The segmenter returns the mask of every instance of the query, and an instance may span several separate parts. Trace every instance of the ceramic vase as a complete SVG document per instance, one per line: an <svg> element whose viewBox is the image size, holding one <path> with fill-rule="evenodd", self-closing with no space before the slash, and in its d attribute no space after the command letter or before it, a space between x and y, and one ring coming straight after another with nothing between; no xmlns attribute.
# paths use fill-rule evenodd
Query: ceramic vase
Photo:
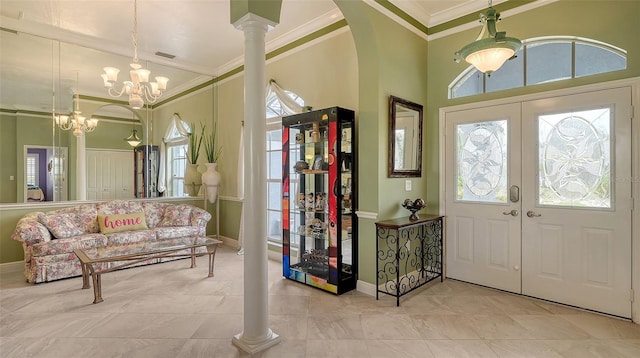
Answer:
<svg viewBox="0 0 640 358"><path fill-rule="evenodd" d="M184 191L190 196L197 196L200 188L202 184L201 175L197 170L198 164L192 164L188 163L185 171L184 186Z"/></svg>
<svg viewBox="0 0 640 358"><path fill-rule="evenodd" d="M210 203L215 203L217 199L219 186L221 181L221 177L219 172L217 170L217 163L206 163L207 170L202 174L202 184L205 185L207 197Z"/></svg>

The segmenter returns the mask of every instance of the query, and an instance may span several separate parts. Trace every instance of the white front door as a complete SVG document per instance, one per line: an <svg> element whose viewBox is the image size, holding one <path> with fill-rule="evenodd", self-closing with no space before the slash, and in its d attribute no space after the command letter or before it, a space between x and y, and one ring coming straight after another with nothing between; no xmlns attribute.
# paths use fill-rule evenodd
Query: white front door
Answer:
<svg viewBox="0 0 640 358"><path fill-rule="evenodd" d="M631 317L631 182L623 178L631 178L631 88L622 88L567 96L445 113L445 143L446 273L448 277L625 317Z"/></svg>
<svg viewBox="0 0 640 358"><path fill-rule="evenodd" d="M522 289L523 294L625 317L631 317L631 180L631 153L631 88L616 89L533 101L523 103L523 134L522 233Z"/></svg>
<svg viewBox="0 0 640 358"><path fill-rule="evenodd" d="M510 187L519 188L521 179L520 162L520 103L446 113L446 149L445 154L446 188L446 272L449 277L493 287L512 292L521 293L520 261L521 257L520 201L517 197L510 198Z"/></svg>

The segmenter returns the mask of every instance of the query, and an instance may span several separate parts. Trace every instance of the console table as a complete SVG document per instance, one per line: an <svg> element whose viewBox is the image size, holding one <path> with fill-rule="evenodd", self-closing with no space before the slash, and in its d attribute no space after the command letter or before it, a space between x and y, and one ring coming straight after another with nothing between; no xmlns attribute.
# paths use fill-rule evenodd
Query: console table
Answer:
<svg viewBox="0 0 640 358"><path fill-rule="evenodd" d="M377 255L376 266L376 301L379 297L379 292L396 297L396 305L399 306L400 297L429 282L439 277L442 283L443 277L442 255L443 251L443 216L425 215L419 215L419 219L411 222L408 217L384 221L376 222L376 251Z"/></svg>

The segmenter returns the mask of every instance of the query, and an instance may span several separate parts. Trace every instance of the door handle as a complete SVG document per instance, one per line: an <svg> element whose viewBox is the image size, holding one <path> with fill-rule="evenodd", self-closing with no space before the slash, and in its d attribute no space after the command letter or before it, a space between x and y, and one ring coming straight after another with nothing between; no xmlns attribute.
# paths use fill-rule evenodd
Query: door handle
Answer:
<svg viewBox="0 0 640 358"><path fill-rule="evenodd" d="M503 215L510 215L515 217L519 215L518 210L514 209L508 212L507 211L503 212Z"/></svg>
<svg viewBox="0 0 640 358"><path fill-rule="evenodd" d="M538 214L533 211L529 210L526 214L527 216L531 218L534 217L540 217L541 215L542 214Z"/></svg>

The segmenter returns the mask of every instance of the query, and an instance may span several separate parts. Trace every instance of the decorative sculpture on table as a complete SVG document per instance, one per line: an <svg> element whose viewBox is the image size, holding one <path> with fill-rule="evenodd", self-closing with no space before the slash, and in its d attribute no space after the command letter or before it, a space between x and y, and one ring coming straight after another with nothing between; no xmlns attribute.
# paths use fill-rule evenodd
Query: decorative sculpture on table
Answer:
<svg viewBox="0 0 640 358"><path fill-rule="evenodd" d="M408 220L415 221L419 219L417 212L425 207L426 205L423 199L419 198L418 197L415 201L410 199L405 199L405 201L401 204L402 206L403 207L411 212L411 215Z"/></svg>

